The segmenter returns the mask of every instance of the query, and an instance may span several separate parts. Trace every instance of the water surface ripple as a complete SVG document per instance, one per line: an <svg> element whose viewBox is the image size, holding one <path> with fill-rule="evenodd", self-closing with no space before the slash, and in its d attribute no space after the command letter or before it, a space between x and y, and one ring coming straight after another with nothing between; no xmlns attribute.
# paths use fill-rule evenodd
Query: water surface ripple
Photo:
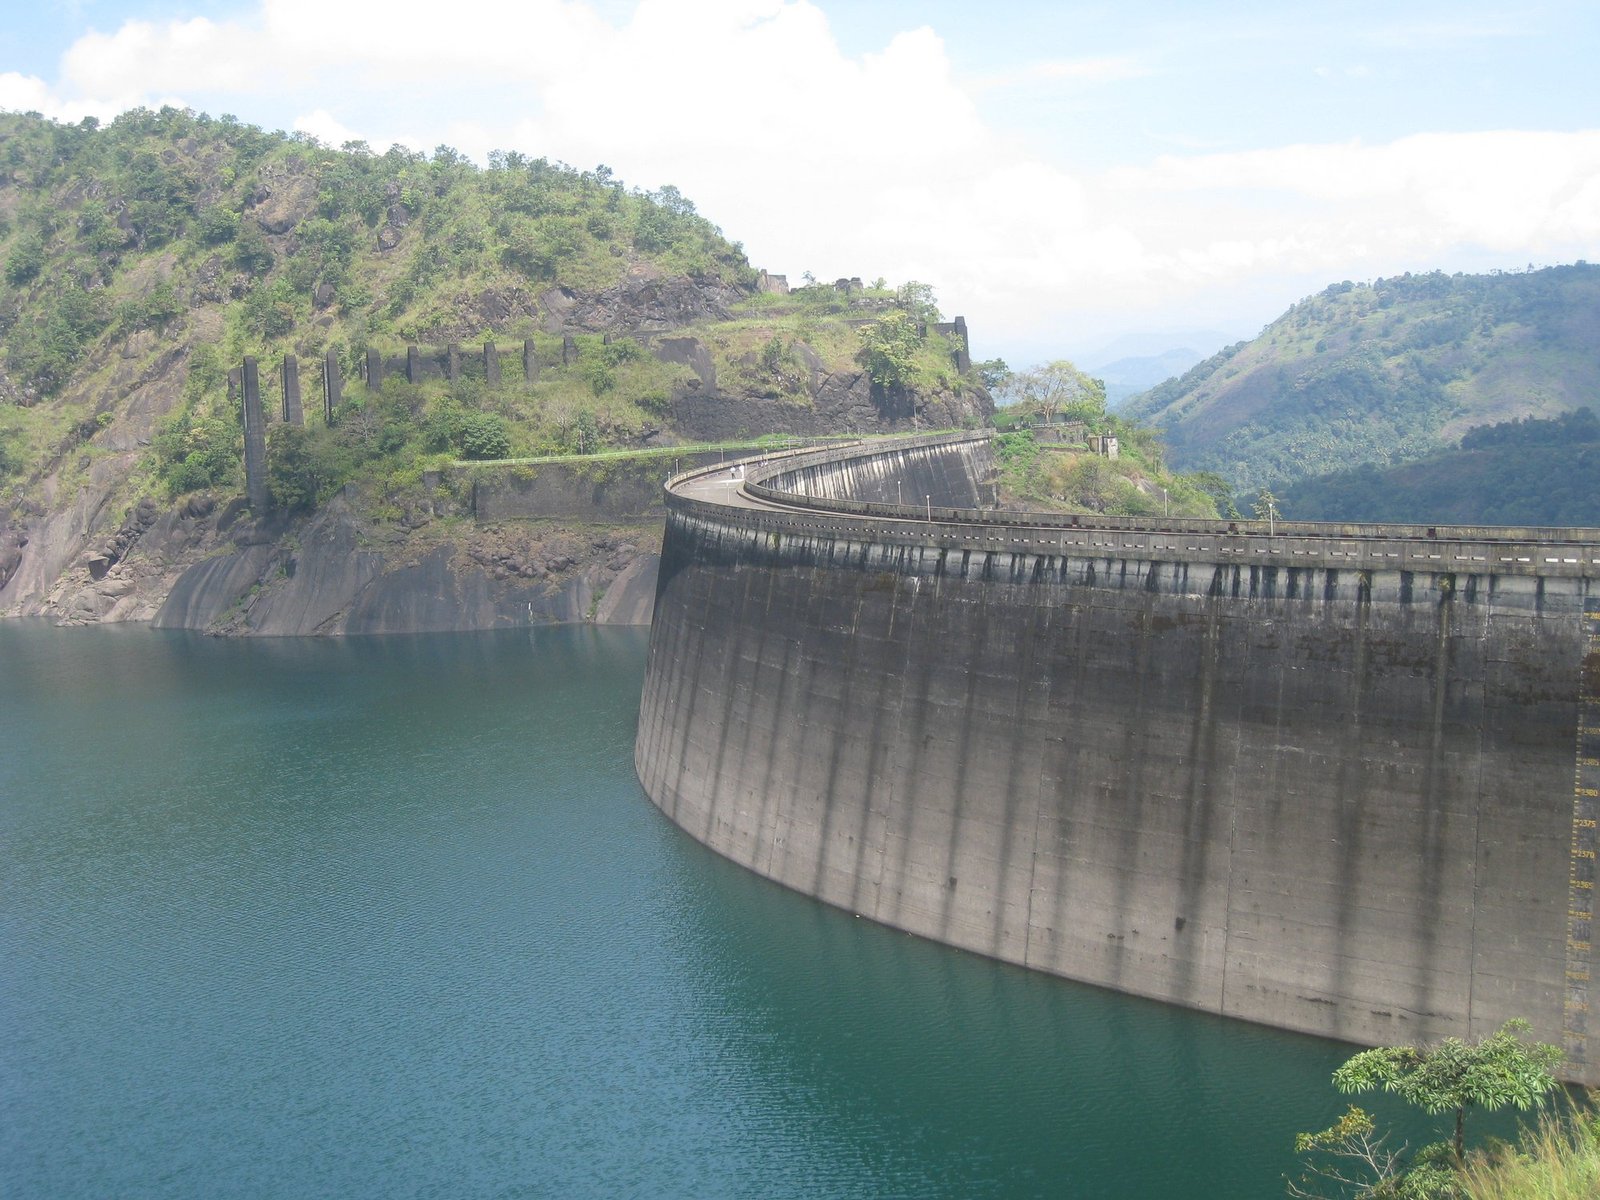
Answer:
<svg viewBox="0 0 1600 1200"><path fill-rule="evenodd" d="M1341 1107L1325 1081L1347 1048L1099 992L917 941L790 894L714 857L673 828L644 800L630 765L645 632L565 628L518 633L381 639L228 641L139 629L70 630L13 622L0 624L0 1188L5 1197L1241 1197L1279 1194L1293 1131L1325 1124Z"/></svg>

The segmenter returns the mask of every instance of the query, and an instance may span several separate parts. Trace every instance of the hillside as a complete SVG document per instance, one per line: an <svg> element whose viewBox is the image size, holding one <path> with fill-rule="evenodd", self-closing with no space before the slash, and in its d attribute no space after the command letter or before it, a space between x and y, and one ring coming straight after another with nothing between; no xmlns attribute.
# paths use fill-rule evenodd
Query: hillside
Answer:
<svg viewBox="0 0 1600 1200"><path fill-rule="evenodd" d="M1383 468L1367 465L1347 471L1305 478L1287 488L1280 497L1283 515L1297 519L1361 522L1438 523L1476 525L1567 526L1600 527L1600 419L1593 408L1583 408L1551 420L1529 418L1469 430L1457 446L1409 463Z"/></svg>
<svg viewBox="0 0 1600 1200"><path fill-rule="evenodd" d="M1220 503L1226 508L1228 488L1216 477L1175 475L1166 465L1164 448L1157 434L1110 411L1108 385L1063 359L1024 371L1005 373L996 391L1011 402L996 411L1000 506L1014 510L1138 516L1217 517Z"/></svg>
<svg viewBox="0 0 1600 1200"><path fill-rule="evenodd" d="M1452 446L1469 428L1526 417L1551 418L1589 403L1600 393L1600 266L1580 264L1512 274L1406 276L1363 284L1340 283L1295 305L1252 342L1238 343L1126 405L1124 415L1164 430L1176 467L1219 472L1243 494L1365 464L1382 467L1409 462Z"/></svg>
<svg viewBox="0 0 1600 1200"><path fill-rule="evenodd" d="M47 613L66 620L150 618L189 567L253 548L259 577L232 571L239 593L228 627L251 632L256 598L293 574L305 535L374 547L376 578L433 554L451 587L485 574L494 612L535 610L564 586L573 598L607 586L618 552L570 529L519 527L511 559L566 565L536 575L544 594L505 593L489 559L449 465L454 461L662 447L730 437L868 431L981 422L992 408L982 387L956 369L959 347L921 286L863 288L857 280L790 291L766 278L676 189L630 190L602 166L588 171L507 152L482 170L446 146L429 155L350 144L339 150L221 118L166 109L66 127L32 115L0 114L0 614ZM309 397L304 428L274 420L266 431L272 500L265 512L244 511L240 398L228 372L255 355L268 381L287 352L300 357L308 397L320 396L320 363L330 352L344 383L343 402L330 421ZM435 361L453 344L472 362L486 343L532 350L534 369L408 380L390 367L379 388L362 383L367 358L404 363L409 346ZM613 540L648 556L652 531L640 526Z"/></svg>

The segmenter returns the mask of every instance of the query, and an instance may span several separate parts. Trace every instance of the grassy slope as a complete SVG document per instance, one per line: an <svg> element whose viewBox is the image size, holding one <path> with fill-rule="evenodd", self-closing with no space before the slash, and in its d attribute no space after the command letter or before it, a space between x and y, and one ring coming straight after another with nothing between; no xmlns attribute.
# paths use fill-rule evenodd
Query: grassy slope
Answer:
<svg viewBox="0 0 1600 1200"><path fill-rule="evenodd" d="M1470 427L1529 415L1547 417L1584 405L1600 392L1600 356L1595 355L1592 330L1600 325L1600 267L1581 264L1519 274L1487 276L1408 276L1367 285L1339 284L1294 306L1252 342L1236 345L1129 404L1124 414L1164 429L1175 465L1218 471L1244 493L1363 463L1383 465L1409 461L1446 447Z"/></svg>
<svg viewBox="0 0 1600 1200"><path fill-rule="evenodd" d="M1078 413L1090 432L1117 436L1120 456L1113 461L1082 448L1038 443L1028 425L1037 418L1036 409L1024 402L998 411L995 422L1002 431L997 443L1002 504L1015 510L1136 516L1218 516L1218 497L1206 489L1204 480L1174 473L1167 467L1162 442L1149 428L1137 426L1103 409Z"/></svg>
<svg viewBox="0 0 1600 1200"><path fill-rule="evenodd" d="M404 343L534 339L545 362L559 361L563 312L578 305L589 328L622 331L610 346L597 334L578 336L578 361L545 370L537 383L386 384L380 397L351 384L349 421L341 432L322 430L313 402L306 445L287 448L313 457L309 484L324 491L342 478L414 475L430 459L496 451L525 456L630 444L667 423L667 399L690 372L641 352L626 333L694 325L723 379L776 402L805 403L810 370L854 370L858 309L826 287L784 301L758 295L743 253L671 187L649 195L625 188L603 168L587 172L507 153L482 171L444 147L431 156L328 147L237 123L166 109L128 113L105 129L0 113L0 505L71 491L112 448L133 459L128 494L241 489L237 403L227 400L226 370L251 353L270 365L286 350L313 358L332 348L352 381L368 345L395 354ZM920 350L925 384L948 384L949 347L930 336ZM302 376L307 395L315 394L315 367Z"/></svg>
<svg viewBox="0 0 1600 1200"><path fill-rule="evenodd" d="M1576 1107L1566 1115L1546 1113L1513 1144L1491 1151L1473 1151L1460 1175L1464 1194L1474 1200L1589 1200L1600 1193L1600 1120L1596 1116L1591 1104Z"/></svg>

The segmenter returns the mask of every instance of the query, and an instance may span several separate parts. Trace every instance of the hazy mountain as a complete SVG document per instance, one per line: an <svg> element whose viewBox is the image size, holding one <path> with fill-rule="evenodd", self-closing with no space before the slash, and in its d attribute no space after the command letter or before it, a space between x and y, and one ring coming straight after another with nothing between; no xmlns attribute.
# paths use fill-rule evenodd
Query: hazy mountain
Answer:
<svg viewBox="0 0 1600 1200"><path fill-rule="evenodd" d="M1471 427L1527 417L1550 418L1591 403L1600 390L1600 267L1579 264L1528 272L1447 276L1441 273L1334 285L1294 306L1252 341L1237 343L1133 401L1123 412L1165 430L1172 463L1184 470L1216 470L1244 492L1367 464L1387 466L1416 460L1450 447Z"/></svg>
<svg viewBox="0 0 1600 1200"><path fill-rule="evenodd" d="M1218 330L1194 327L1144 330L1124 334L1078 357L1078 366L1096 376L1104 378L1103 372L1121 360L1158 358L1170 352L1173 347L1195 347L1199 351L1197 358L1205 357L1208 348L1220 347L1238 339Z"/></svg>
<svg viewBox="0 0 1600 1200"><path fill-rule="evenodd" d="M1119 408L1131 397L1169 379L1175 378L1203 360L1204 354L1187 347L1166 350L1158 355L1125 357L1092 369L1091 373L1105 382L1108 405L1113 408Z"/></svg>

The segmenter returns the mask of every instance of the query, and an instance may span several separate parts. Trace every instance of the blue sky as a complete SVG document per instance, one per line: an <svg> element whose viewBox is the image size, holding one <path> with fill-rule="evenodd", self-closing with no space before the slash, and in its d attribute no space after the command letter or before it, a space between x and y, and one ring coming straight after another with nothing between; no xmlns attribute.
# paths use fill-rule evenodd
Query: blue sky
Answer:
<svg viewBox="0 0 1600 1200"><path fill-rule="evenodd" d="M1090 359L1117 337L1143 334L1154 349L1195 329L1230 338L1252 335L1295 300L1333 281L1432 269L1472 271L1600 258L1600 5L1591 0L1346 3L946 3L941 0L464 0L433 2L43 0L0 26L0 106L68 118L170 102L340 141L455 146L480 159L497 146L613 170L637 186L677 185L770 271L930 281L946 310L968 316L978 356L1002 355L1015 365L1061 355Z"/></svg>

